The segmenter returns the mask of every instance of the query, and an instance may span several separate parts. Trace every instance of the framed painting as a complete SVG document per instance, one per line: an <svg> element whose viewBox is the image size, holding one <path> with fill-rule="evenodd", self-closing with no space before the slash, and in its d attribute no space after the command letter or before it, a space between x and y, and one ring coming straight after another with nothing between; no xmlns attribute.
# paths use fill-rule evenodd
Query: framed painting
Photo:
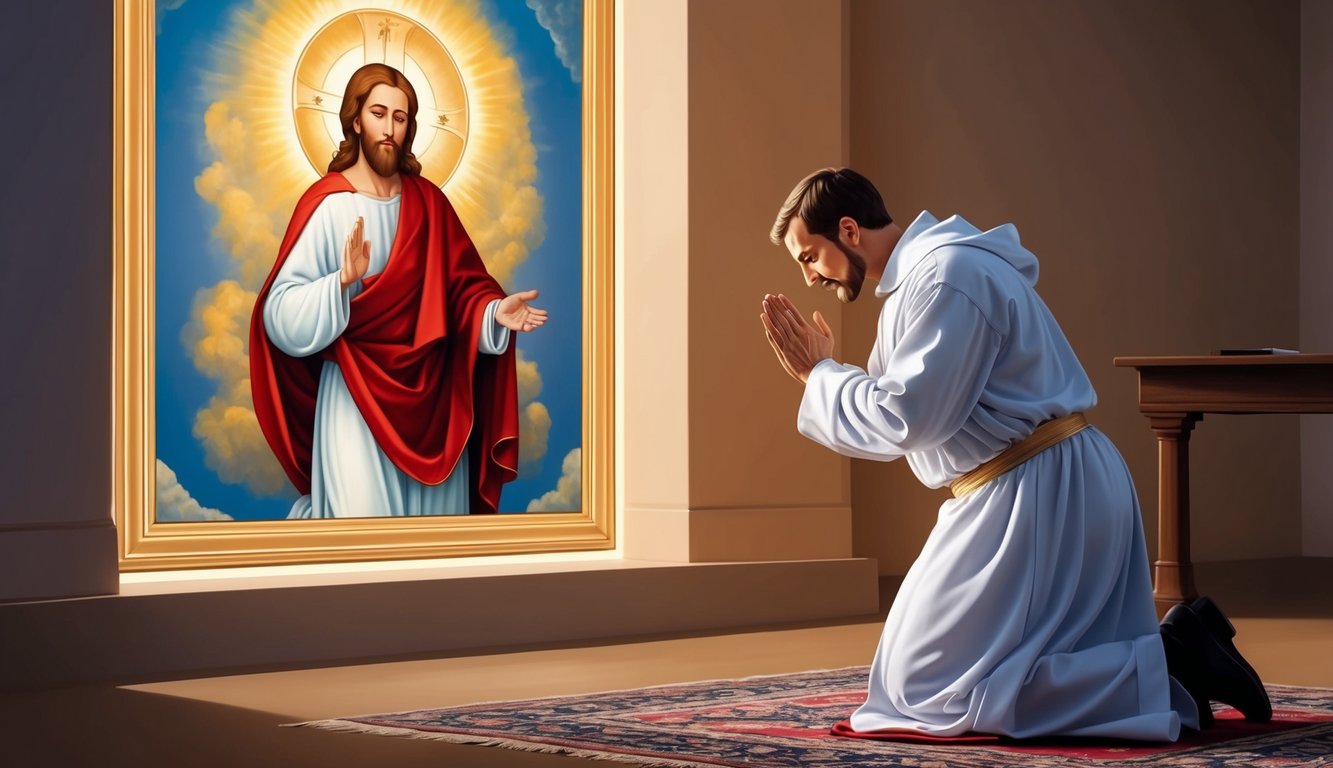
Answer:
<svg viewBox="0 0 1333 768"><path fill-rule="evenodd" d="M117 7L115 148L114 495L122 571L592 550L614 548L612 183L613 0L119 0ZM365 196L370 221L355 216L370 266L354 276L353 220L328 206ZM297 347L285 346L278 295L322 334ZM368 139L381 119L411 127ZM396 73L394 82L358 80L369 71ZM388 184L378 198L358 178ZM368 172L380 149L392 160ZM373 335L392 326L402 339Z"/></svg>

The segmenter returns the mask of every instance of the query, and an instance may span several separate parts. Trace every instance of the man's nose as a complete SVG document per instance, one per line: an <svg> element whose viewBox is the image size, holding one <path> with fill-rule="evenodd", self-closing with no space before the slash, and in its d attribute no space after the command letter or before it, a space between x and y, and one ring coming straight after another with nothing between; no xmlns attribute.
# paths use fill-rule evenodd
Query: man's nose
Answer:
<svg viewBox="0 0 1333 768"><path fill-rule="evenodd" d="M813 285L818 275L808 264L802 264L801 266L804 277L808 288Z"/></svg>

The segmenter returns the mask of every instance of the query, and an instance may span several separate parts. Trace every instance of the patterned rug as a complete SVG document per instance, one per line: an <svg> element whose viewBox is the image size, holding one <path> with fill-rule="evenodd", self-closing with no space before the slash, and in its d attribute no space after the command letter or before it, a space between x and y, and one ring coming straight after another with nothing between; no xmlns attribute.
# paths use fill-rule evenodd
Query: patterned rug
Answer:
<svg viewBox="0 0 1333 768"><path fill-rule="evenodd" d="M1019 741L976 735L955 740L881 741L836 736L830 731L864 701L867 666L842 669L675 685L614 692L477 704L457 707L316 721L294 725L556 753L649 766L696 768L719 766L912 766L918 768L1034 768L1078 766L1125 768L1153 765L1186 765L1195 768L1301 766L1333 766L1333 690L1268 685L1274 712L1273 723L1258 725L1246 722L1232 709L1217 710L1218 725L1202 733L1186 731L1180 742L1165 745L1103 740L1051 739Z"/></svg>

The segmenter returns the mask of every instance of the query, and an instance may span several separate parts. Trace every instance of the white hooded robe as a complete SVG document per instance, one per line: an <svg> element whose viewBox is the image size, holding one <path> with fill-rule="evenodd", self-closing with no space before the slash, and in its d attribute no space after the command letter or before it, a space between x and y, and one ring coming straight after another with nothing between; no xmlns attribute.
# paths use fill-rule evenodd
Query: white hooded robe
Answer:
<svg viewBox="0 0 1333 768"><path fill-rule="evenodd" d="M1083 430L965 497L945 502L923 550L906 576L889 614L870 674L867 701L850 718L854 730L904 729L940 736L977 732L1022 737L1059 734L1174 742L1182 724L1197 726L1195 704L1168 675L1154 607L1140 510L1130 474L1114 444L1094 427ZM1090 382L1059 326L1034 289L1039 267L1010 224L983 233L957 215L941 222L924 211L900 237L875 295L886 298L866 370L824 359L811 371L798 415L800 433L846 456L887 461L903 456L925 486L942 487L1030 434L1043 421L1092 408L1097 399Z"/></svg>

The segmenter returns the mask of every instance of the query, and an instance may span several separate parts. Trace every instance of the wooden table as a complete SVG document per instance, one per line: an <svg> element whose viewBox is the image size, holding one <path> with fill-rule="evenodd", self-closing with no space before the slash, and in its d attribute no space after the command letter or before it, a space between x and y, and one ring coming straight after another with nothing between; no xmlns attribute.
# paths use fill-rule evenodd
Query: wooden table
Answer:
<svg viewBox="0 0 1333 768"><path fill-rule="evenodd" d="M1137 368L1139 376L1139 406L1157 436L1159 457L1159 558L1154 565L1154 599L1159 616L1176 603L1197 598L1190 555L1190 523L1188 453L1189 432L1205 413L1230 414L1281 413L1333 413L1333 354L1278 354L1153 357L1116 357L1115 366Z"/></svg>

